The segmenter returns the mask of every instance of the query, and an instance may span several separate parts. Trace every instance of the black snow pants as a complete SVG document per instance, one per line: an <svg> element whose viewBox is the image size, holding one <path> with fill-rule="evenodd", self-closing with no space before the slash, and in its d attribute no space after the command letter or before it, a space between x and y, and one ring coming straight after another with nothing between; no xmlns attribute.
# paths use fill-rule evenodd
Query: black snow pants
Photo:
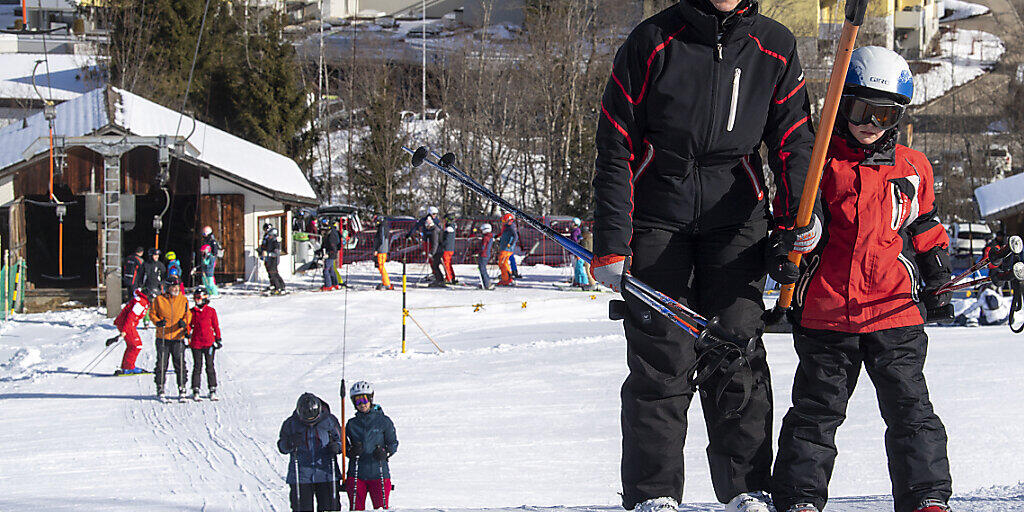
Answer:
<svg viewBox="0 0 1024 512"><path fill-rule="evenodd" d="M646 500L660 496L681 500L684 470L683 448L687 426L687 411L694 393L686 375L696 361L695 339L630 295L625 294L628 310L624 323L629 374L621 389L623 448L621 466L624 508L629 509ZM767 222L759 219L744 225L698 233L643 229L635 229L632 242L632 274L656 289L684 303L709 318L719 315L724 325L745 339L758 336L763 327L764 248ZM726 418L722 411L737 408L743 396L741 383L730 381L722 400L716 406L714 393L700 393L709 439L707 450L713 486L720 502L725 503L742 492L768 490L772 456L771 436L772 422L771 384L763 343L758 339L753 353L747 355L754 379L750 400L737 418ZM708 389L715 390L719 383L709 381Z"/></svg>
<svg viewBox="0 0 1024 512"><path fill-rule="evenodd" d="M299 484L297 489L296 484L290 484L290 491L289 495L291 510L297 512L314 512L314 496L316 503L315 511L341 511L341 506L338 492L341 488L340 484L329 482L322 482L309 484Z"/></svg>
<svg viewBox="0 0 1024 512"><path fill-rule="evenodd" d="M445 283L446 279L444 274L441 269L442 261L442 252L434 252L430 258L430 266L434 283Z"/></svg>
<svg viewBox="0 0 1024 512"><path fill-rule="evenodd" d="M278 271L279 259L278 257L267 256L264 261L266 270L272 287L280 291L285 291L285 284Z"/></svg>
<svg viewBox="0 0 1024 512"><path fill-rule="evenodd" d="M175 372L177 386L179 390L185 389L187 382L187 371L185 365L185 343L181 340L167 340L158 338L155 340L156 348L156 366L154 370L154 378L156 386L158 392L163 391L165 382L165 373L168 367L168 358L170 360Z"/></svg>
<svg viewBox="0 0 1024 512"><path fill-rule="evenodd" d="M822 509L828 500L827 488L837 454L835 439L837 429L845 418L848 401L855 388L862 364L875 387L881 415L886 424L885 443L896 512L912 512L925 498L947 501L951 494L951 479L946 449L947 436L943 425L933 410L923 372L928 339L922 326L910 326L858 334L796 328L794 336L799 362L793 385L793 406L785 416L780 434L778 456L774 466L773 497L777 508L782 511L796 503L810 502Z"/></svg>
<svg viewBox="0 0 1024 512"><path fill-rule="evenodd" d="M197 392L200 388L203 368L205 361L205 371L208 385L208 389L213 390L217 387L217 381L214 360L215 349L212 347L201 349L194 348L190 349L193 357L192 384L192 389Z"/></svg>

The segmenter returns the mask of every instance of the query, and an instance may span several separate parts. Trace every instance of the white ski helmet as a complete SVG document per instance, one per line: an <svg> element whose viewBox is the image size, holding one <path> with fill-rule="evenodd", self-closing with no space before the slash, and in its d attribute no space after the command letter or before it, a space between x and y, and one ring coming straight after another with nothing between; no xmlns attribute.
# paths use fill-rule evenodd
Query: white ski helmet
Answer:
<svg viewBox="0 0 1024 512"><path fill-rule="evenodd" d="M492 232L492 228L491 224L487 223L486 223L482 225L480 229L482 233L487 234L485 233L490 233Z"/></svg>
<svg viewBox="0 0 1024 512"><path fill-rule="evenodd" d="M580 221L582 220L577 217L574 217L572 220L572 224L575 226L580 226L582 222Z"/></svg>
<svg viewBox="0 0 1024 512"><path fill-rule="evenodd" d="M894 51L883 47L875 46L866 46L853 50L846 78L846 87L863 88L886 93L904 105L909 104L913 97L914 89L913 76L905 59Z"/></svg>
<svg viewBox="0 0 1024 512"><path fill-rule="evenodd" d="M211 226L205 226L202 231L203 235L206 236L210 235L213 231Z"/></svg>
<svg viewBox="0 0 1024 512"><path fill-rule="evenodd" d="M427 210L428 215L437 215L439 211L437 207L433 206L429 206Z"/></svg>
<svg viewBox="0 0 1024 512"><path fill-rule="evenodd" d="M354 397L362 395L367 395L371 397L371 401L374 394L374 390L372 386L369 382L365 381L357 381L350 389L350 397L354 398Z"/></svg>

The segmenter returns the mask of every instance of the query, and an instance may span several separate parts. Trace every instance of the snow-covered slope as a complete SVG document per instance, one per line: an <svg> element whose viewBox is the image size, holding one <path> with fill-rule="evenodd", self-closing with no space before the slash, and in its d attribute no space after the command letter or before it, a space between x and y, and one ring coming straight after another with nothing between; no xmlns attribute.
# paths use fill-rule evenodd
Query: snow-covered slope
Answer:
<svg viewBox="0 0 1024 512"><path fill-rule="evenodd" d="M120 356L120 347L91 374L76 375L116 331L93 311L23 316L0 332L0 498L0 510L206 510L287 510L283 476L288 460L275 450L278 429L302 391L313 391L339 410L338 379L369 380L376 384L378 401L396 423L401 446L391 463L396 487L391 504L401 510L482 510L610 511L618 510L618 389L626 372L621 325L606 319L608 295L560 291L550 284L567 276L564 269L524 268L530 279L519 289L497 291L412 289L408 298L412 314L446 352L440 354L410 322L408 353L401 354L401 294L364 289L348 292L347 343L343 343L346 294L298 292L276 299L230 291L214 304L220 313L225 347L216 357L224 401L162 405L154 400L152 376L108 378ZM927 373L934 403L948 430L958 512L1024 510L1024 408L1024 352L1007 328L933 328ZM839 437L840 456L833 476L831 511L891 510L881 423L869 379L863 378ZM705 461L706 434L696 402L686 450L685 511L717 511ZM789 335L772 334L766 340L774 375L777 424L786 410L796 360ZM153 365L152 330L145 332L140 367ZM372 265L355 267L353 281L368 286L375 279ZM459 266L456 271L475 283L475 267ZM313 283L294 282L294 290Z"/></svg>

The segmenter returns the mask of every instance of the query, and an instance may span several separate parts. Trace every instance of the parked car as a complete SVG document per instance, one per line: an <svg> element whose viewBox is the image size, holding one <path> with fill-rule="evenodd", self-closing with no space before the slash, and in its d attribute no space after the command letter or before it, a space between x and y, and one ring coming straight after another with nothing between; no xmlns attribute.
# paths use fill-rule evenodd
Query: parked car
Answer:
<svg viewBox="0 0 1024 512"><path fill-rule="evenodd" d="M953 223L946 228L951 242L950 251L951 255L956 256L976 256L982 254L986 244L993 236L992 231L987 224L979 223Z"/></svg>

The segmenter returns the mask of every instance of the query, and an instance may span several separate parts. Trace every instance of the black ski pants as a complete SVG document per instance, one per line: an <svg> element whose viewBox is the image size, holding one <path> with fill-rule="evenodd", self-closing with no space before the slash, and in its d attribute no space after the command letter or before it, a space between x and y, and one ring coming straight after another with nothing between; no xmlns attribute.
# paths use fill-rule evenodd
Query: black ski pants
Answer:
<svg viewBox="0 0 1024 512"><path fill-rule="evenodd" d="M315 511L341 511L341 506L338 491L342 488L339 483L325 482L307 484L290 484L290 491L289 495L291 510L295 512L314 512L314 497L316 504Z"/></svg>
<svg viewBox="0 0 1024 512"><path fill-rule="evenodd" d="M202 372L205 362L205 371L208 385L208 389L212 390L216 388L217 382L214 360L215 349L212 347L201 349L191 348L193 361L192 380L192 389L196 391L200 389Z"/></svg>
<svg viewBox="0 0 1024 512"><path fill-rule="evenodd" d="M928 339L922 326L910 326L857 334L796 328L794 336L799 362L793 385L793 405L784 419L780 434L779 451L774 470L773 497L778 510L784 510L795 503L810 502L822 510L828 499L827 489L837 454L835 439L836 430L845 419L848 401L855 388L862 364L875 387L881 416L886 424L885 443L896 512L912 512L924 500L929 498L947 501L951 494L951 479L946 449L947 436L943 425L933 410L923 372Z"/></svg>
<svg viewBox="0 0 1024 512"><path fill-rule="evenodd" d="M624 322L629 374L621 389L623 448L621 467L623 486L623 507L630 510L638 503L658 496L681 500L684 470L683 448L687 427L687 411L694 393L686 375L696 361L695 339L630 295L624 295L629 309ZM767 221L759 219L744 225L696 233L636 228L632 243L632 274L651 286L709 317L721 316L723 324L745 339L758 336L763 327L762 292L765 272L764 255ZM771 383L763 343L758 339L752 353L747 355L752 372L753 384L749 403L736 418L726 418L722 411L737 408L743 397L742 385L732 379L718 406L713 393L719 382L707 382L710 394L700 393L709 439L707 450L713 486L720 502L725 503L742 492L768 490L772 455L771 437L772 421Z"/></svg>
<svg viewBox="0 0 1024 512"><path fill-rule="evenodd" d="M432 273L434 283L445 283L446 279L444 274L441 269L442 261L442 252L434 252L430 258L429 262Z"/></svg>
<svg viewBox="0 0 1024 512"><path fill-rule="evenodd" d="M278 271L279 259L278 257L271 257L267 256L264 261L266 270L267 271L271 286L280 291L285 291L285 284Z"/></svg>
<svg viewBox="0 0 1024 512"><path fill-rule="evenodd" d="M156 366L154 370L154 378L156 386L158 392L163 390L165 382L165 373L168 367L168 360L170 360L175 372L176 382L179 389L184 389L187 384L187 371L185 367L185 345L184 340L170 340L157 338L155 342L156 346Z"/></svg>

